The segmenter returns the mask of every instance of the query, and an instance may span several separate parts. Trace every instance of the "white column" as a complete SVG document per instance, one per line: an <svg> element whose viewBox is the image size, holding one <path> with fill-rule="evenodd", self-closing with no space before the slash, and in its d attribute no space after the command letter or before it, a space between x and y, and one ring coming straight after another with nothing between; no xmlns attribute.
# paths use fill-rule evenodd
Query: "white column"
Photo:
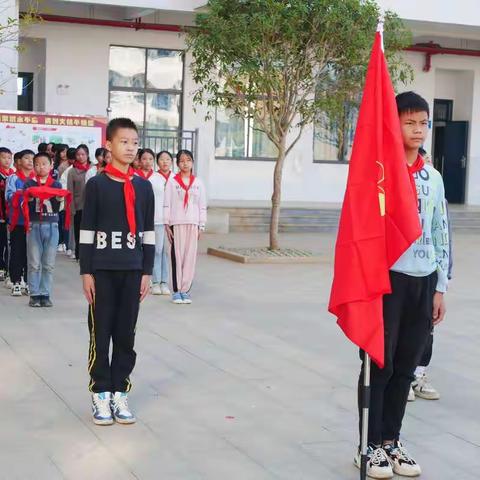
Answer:
<svg viewBox="0 0 480 480"><path fill-rule="evenodd" d="M0 27L2 30L0 48L0 109L5 110L17 110L17 84L18 62L18 19L19 12L17 0L0 0ZM8 21L10 17L16 20L12 27L8 27Z"/></svg>

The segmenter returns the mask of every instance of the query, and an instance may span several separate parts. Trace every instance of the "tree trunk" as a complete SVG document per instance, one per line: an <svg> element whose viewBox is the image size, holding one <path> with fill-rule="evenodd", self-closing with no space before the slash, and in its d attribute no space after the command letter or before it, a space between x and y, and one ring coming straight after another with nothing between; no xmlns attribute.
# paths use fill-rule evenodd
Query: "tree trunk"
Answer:
<svg viewBox="0 0 480 480"><path fill-rule="evenodd" d="M283 167L286 154L286 138L283 138L281 144L275 166L273 183L272 206L270 228L270 250L277 250L280 248L278 239L279 223L280 212L281 196L282 179Z"/></svg>

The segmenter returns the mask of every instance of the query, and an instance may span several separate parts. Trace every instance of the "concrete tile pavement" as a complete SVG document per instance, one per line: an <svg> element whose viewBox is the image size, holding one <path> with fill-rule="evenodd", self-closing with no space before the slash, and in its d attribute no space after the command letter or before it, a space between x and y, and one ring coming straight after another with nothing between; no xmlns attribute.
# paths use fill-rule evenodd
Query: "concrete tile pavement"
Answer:
<svg viewBox="0 0 480 480"><path fill-rule="evenodd" d="M355 386L359 365L356 349L345 339L326 309L331 279L331 263L334 237L327 234L283 235L284 245L313 249L323 255L324 261L317 265L241 265L205 255L207 246L231 245L246 246L266 244L266 235L204 236L191 306L173 305L164 297L149 297L143 305L137 331L137 364L134 374L131 401L139 420L135 426L95 427L91 421L86 369L88 341L86 306L81 294L77 266L61 255L55 272L54 309L31 310L24 298L13 298L0 286L0 458L0 479L97 479L248 480L355 480L359 473L351 463L356 442ZM480 463L480 388L478 347L480 336L478 317L480 298L476 277L479 263L478 236L463 234L455 237L455 277L447 298L447 320L436 331L432 367L428 373L443 396L439 402L416 401L408 406L403 432L405 441L422 465L426 480L472 480L479 477Z"/></svg>

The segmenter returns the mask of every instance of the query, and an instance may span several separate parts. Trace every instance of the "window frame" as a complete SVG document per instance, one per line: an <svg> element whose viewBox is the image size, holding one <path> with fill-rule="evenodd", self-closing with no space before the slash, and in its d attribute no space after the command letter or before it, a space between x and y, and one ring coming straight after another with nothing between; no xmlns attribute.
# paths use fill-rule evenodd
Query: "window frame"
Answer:
<svg viewBox="0 0 480 480"><path fill-rule="evenodd" d="M318 164L349 165L351 160L342 160L334 159L328 160L324 159L320 160L315 158L315 145L316 139L315 137L318 126L318 122L314 120L313 125L312 151L312 158L314 164ZM353 125L356 130L356 125L358 120L359 110L359 106L356 107L357 112L356 113L356 117L355 121ZM352 144L353 146L353 139Z"/></svg>
<svg viewBox="0 0 480 480"><path fill-rule="evenodd" d="M183 96L184 92L186 66L185 68L186 53L184 49L165 48L115 44L109 44L109 60L111 47L124 48L136 48L145 50L145 64L144 68L145 80L143 88L127 87L112 87L110 84L110 59L109 61L108 96L108 108L111 109L111 92L115 91L136 93L140 93L144 95L143 108L143 122L141 128L142 131L149 130L146 126L147 106L147 94L163 94L178 95L180 99L179 118L178 128L174 129L161 129L159 130L183 131L184 107L184 100ZM164 50L176 52L180 52L182 61L182 79L181 90L149 88L147 87L148 77L148 50Z"/></svg>
<svg viewBox="0 0 480 480"><path fill-rule="evenodd" d="M245 131L244 132L245 141L244 144L244 153L246 146L247 156L232 156L216 155L218 134L217 121L217 116L219 108L224 111L227 110L221 107L215 107L215 133L214 137L215 153L215 159L218 160L247 161L254 161L275 162L277 161L277 157L248 156L248 153L253 151L253 136L252 134L254 130L253 125L253 116L246 114L243 118Z"/></svg>

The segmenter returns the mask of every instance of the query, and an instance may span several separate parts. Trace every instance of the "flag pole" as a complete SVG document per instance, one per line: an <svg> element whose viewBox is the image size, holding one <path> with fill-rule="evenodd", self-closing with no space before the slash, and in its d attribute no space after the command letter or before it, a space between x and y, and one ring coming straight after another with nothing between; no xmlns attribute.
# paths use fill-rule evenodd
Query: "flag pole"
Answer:
<svg viewBox="0 0 480 480"><path fill-rule="evenodd" d="M370 378L371 362L370 355L365 351L363 365L363 383L361 397L362 401L361 405L362 407L361 452L361 457L360 480L367 480L367 460L368 438L369 407L370 405Z"/></svg>
<svg viewBox="0 0 480 480"><path fill-rule="evenodd" d="M370 385L371 363L370 355L366 352L364 352L363 369L363 382L361 396L362 417L361 428L361 438L360 451L361 455L360 476L360 480L367 480L367 466L368 458L367 454L368 450L368 431L370 400ZM380 32L381 40L381 46L383 52L384 50L383 36L384 24L384 15L382 11L378 20L377 31Z"/></svg>

